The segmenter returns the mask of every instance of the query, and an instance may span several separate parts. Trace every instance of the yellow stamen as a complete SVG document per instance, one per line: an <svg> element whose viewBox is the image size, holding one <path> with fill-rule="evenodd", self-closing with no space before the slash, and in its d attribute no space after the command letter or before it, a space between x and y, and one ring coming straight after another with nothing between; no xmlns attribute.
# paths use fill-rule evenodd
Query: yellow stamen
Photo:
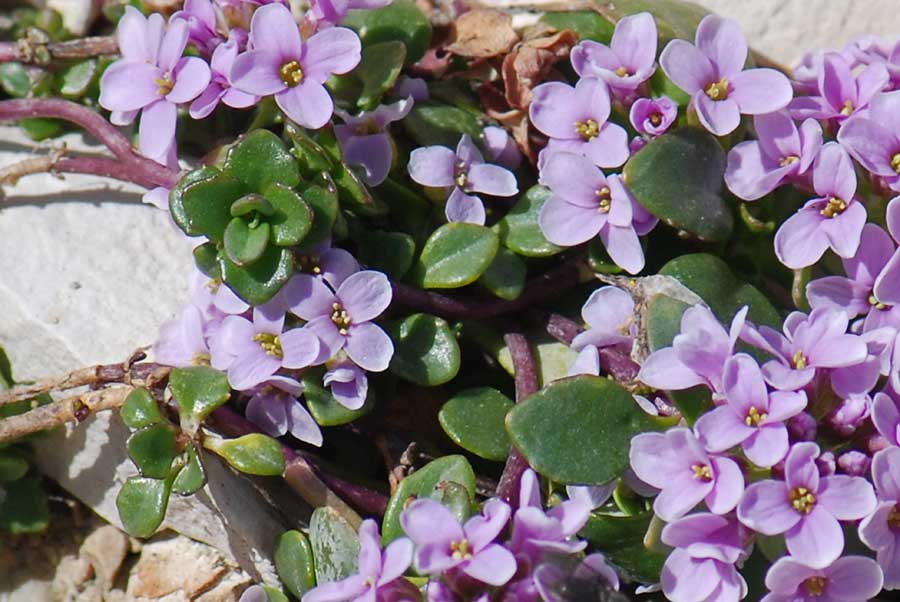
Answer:
<svg viewBox="0 0 900 602"><path fill-rule="evenodd" d="M467 184L468 180L466 165L464 162L460 160L455 165L454 172L455 176L455 182L458 187L463 188Z"/></svg>
<svg viewBox="0 0 900 602"><path fill-rule="evenodd" d="M342 306L340 303L336 302L332 304L332 309L331 320L337 327L340 334L346 336L349 328L352 323L352 321L347 311Z"/></svg>
<svg viewBox="0 0 900 602"><path fill-rule="evenodd" d="M584 122L575 122L575 131L581 136L584 141L589 141L598 136L600 127L596 120L590 119Z"/></svg>
<svg viewBox="0 0 900 602"><path fill-rule="evenodd" d="M835 197L831 197L824 208L820 210L820 214L828 218L833 218L842 213L847 209L848 203L842 199Z"/></svg>
<svg viewBox="0 0 900 602"><path fill-rule="evenodd" d="M608 213L611 208L611 192L609 188L604 186L604 187L596 191L595 190L595 195L599 198L598 213Z"/></svg>
<svg viewBox="0 0 900 602"><path fill-rule="evenodd" d="M195 354L191 361L192 365L200 365L209 366L211 361L211 357L209 353L199 353Z"/></svg>
<svg viewBox="0 0 900 602"><path fill-rule="evenodd" d="M292 60L281 66L279 73L280 77L284 84L290 87L294 87L298 85L303 81L304 75L303 71L297 60Z"/></svg>
<svg viewBox="0 0 900 602"><path fill-rule="evenodd" d="M751 407L748 414L745 418L745 424L748 426L758 426L762 422L766 420L768 416L766 412L761 412L755 407Z"/></svg>
<svg viewBox="0 0 900 602"><path fill-rule="evenodd" d="M870 305L876 309L881 310L887 309L887 305L879 301L873 292L868 298L868 301Z"/></svg>
<svg viewBox="0 0 900 602"><path fill-rule="evenodd" d="M815 506L817 501L815 495L810 491L804 487L797 487L790 491L789 496L789 500L793 508L797 511L804 514L809 514Z"/></svg>
<svg viewBox="0 0 900 602"><path fill-rule="evenodd" d="M805 580L803 584L809 595L817 597L823 595L828 580L822 576L814 576Z"/></svg>
<svg viewBox="0 0 900 602"><path fill-rule="evenodd" d="M779 160L779 166L785 166L793 164L799 161L799 157L795 155L791 155L783 157Z"/></svg>
<svg viewBox="0 0 900 602"><path fill-rule="evenodd" d="M626 77L632 75L626 67L622 66L618 67L614 72L617 76L622 77Z"/></svg>
<svg viewBox="0 0 900 602"><path fill-rule="evenodd" d="M661 125L662 119L662 115L659 113L654 113L650 115L649 119L652 125L657 126Z"/></svg>
<svg viewBox="0 0 900 602"><path fill-rule="evenodd" d="M841 109L840 114L844 116L849 116L853 113L854 109L853 104L851 100L845 100L842 110Z"/></svg>
<svg viewBox="0 0 900 602"><path fill-rule="evenodd" d="M450 546L452 555L453 558L458 560L463 559L467 560L472 558L472 554L469 547L469 543L467 539L463 539L459 541L452 541Z"/></svg>
<svg viewBox="0 0 900 602"><path fill-rule="evenodd" d="M158 87L158 94L161 96L165 96L169 94L174 87L174 81L173 81L170 73L166 72L163 76L164 77L154 80Z"/></svg>
<svg viewBox="0 0 900 602"><path fill-rule="evenodd" d="M267 355L271 355L280 359L283 357L283 353L279 336L271 333L257 333L253 338L254 341L258 342Z"/></svg>
<svg viewBox="0 0 900 602"><path fill-rule="evenodd" d="M694 473L694 479L707 482L712 481L713 477L709 466L704 464L695 464L691 467Z"/></svg>
<svg viewBox="0 0 900 602"><path fill-rule="evenodd" d="M891 166L896 173L900 174L900 153L897 153L892 156L891 161Z"/></svg>
<svg viewBox="0 0 900 602"><path fill-rule="evenodd" d="M804 355L802 351L797 351L792 358L792 362L795 369L802 370L806 368L808 363L807 359Z"/></svg>
<svg viewBox="0 0 900 602"><path fill-rule="evenodd" d="M706 95L712 100L717 101L725 100L728 96L728 81L724 76L720 81L709 85L705 91Z"/></svg>

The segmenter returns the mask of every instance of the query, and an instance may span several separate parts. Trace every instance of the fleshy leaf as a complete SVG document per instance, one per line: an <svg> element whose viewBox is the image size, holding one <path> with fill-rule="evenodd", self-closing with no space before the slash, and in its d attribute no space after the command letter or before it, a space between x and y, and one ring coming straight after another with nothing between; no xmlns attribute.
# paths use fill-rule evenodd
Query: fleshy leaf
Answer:
<svg viewBox="0 0 900 602"><path fill-rule="evenodd" d="M224 281L228 284L237 295L250 304L257 306L263 304L272 298L289 279L293 271L293 255L289 249L272 245L268 245L263 255L250 266L244 267L239 266L223 255L219 255L219 263Z"/></svg>
<svg viewBox="0 0 900 602"><path fill-rule="evenodd" d="M222 242L226 228L232 217L230 209L232 204L247 193L245 185L231 176L224 174L203 177L203 173L198 173L195 177L202 178L197 181L180 182L170 194L170 207L173 218L182 230L189 236L198 236L203 235L216 242Z"/></svg>
<svg viewBox="0 0 900 602"><path fill-rule="evenodd" d="M394 40L402 42L406 48L406 66L411 65L421 59L430 45L432 33L430 22L412 0L394 0L391 4L385 7L372 10L359 10L350 12L341 24L357 31L365 47L384 42Z"/></svg>
<svg viewBox="0 0 900 602"><path fill-rule="evenodd" d="M39 478L33 477L27 477L4 484L5 496L0 499L0 530L7 531L13 534L36 533L44 531L49 523L49 511L47 497Z"/></svg>
<svg viewBox="0 0 900 602"><path fill-rule="evenodd" d="M249 223L241 217L233 217L224 231L224 251L229 260L242 267L252 264L262 256L268 245L270 230L270 225L266 222L260 222L251 228Z"/></svg>
<svg viewBox="0 0 900 602"><path fill-rule="evenodd" d="M655 583L659 581L661 568L667 556L654 549L648 549L644 544L644 538L648 530L653 513L648 512L635 516L606 515L594 513L578 535L591 542L592 546L605 555L607 559L618 567L630 578L643 583Z"/></svg>
<svg viewBox="0 0 900 602"><path fill-rule="evenodd" d="M398 322L393 322L387 327L395 343L395 351L390 364L390 370L409 381L424 386L436 386L452 380L460 369L460 350L456 338L444 319L426 314L414 314Z"/></svg>
<svg viewBox="0 0 900 602"><path fill-rule="evenodd" d="M226 403L230 396L231 390L225 374L206 366L194 366L185 368L177 368L172 371L169 380L169 387L179 406L181 427L190 434L195 434L201 423L217 408Z"/></svg>
<svg viewBox="0 0 900 602"><path fill-rule="evenodd" d="M443 405L439 413L439 421L445 432L457 445L478 456L492 461L504 461L509 454L510 441L504 425L505 416L513 406L513 401L495 389L488 387L462 390Z"/></svg>
<svg viewBox="0 0 900 602"><path fill-rule="evenodd" d="M205 485L206 481L206 474L198 453L193 443L190 443L186 451L186 462L176 476L173 482L172 491L180 495L191 495L195 493Z"/></svg>
<svg viewBox="0 0 900 602"><path fill-rule="evenodd" d="M243 473L261 476L279 476L284 472L285 464L284 456L280 443L269 436L258 433L253 433L232 439L217 439L211 437L204 439L203 446L224 458L232 466Z"/></svg>
<svg viewBox="0 0 900 602"><path fill-rule="evenodd" d="M427 146L437 144L455 148L463 134L467 134L474 140L480 140L482 125L477 117L471 112L452 106L431 101L425 101L416 104L407 116L402 122L407 134L421 146Z"/></svg>
<svg viewBox="0 0 900 602"><path fill-rule="evenodd" d="M385 93L393 87L402 69L406 56L406 47L401 41L387 41L371 45L363 49L361 63L353 73L362 81L362 91L357 102L358 107L363 110L370 110L376 107Z"/></svg>
<svg viewBox="0 0 900 602"><path fill-rule="evenodd" d="M76 99L80 98L86 94L98 70L98 62L96 58L91 58L73 63L65 68L59 75L59 91L61 95L72 99Z"/></svg>
<svg viewBox="0 0 900 602"><path fill-rule="evenodd" d="M322 583L341 580L357 572L358 568L359 540L355 529L336 511L327 506L315 508L310 519L309 538L314 560L316 581Z"/></svg>
<svg viewBox="0 0 900 602"><path fill-rule="evenodd" d="M371 232L361 233L360 246L358 256L360 261L369 267L383 272L393 279L401 279L411 267L415 254L416 246L412 237L401 232L385 232L376 230Z"/></svg>
<svg viewBox="0 0 900 602"><path fill-rule="evenodd" d="M234 146L229 149L225 163L225 171L242 182L249 190L261 193L272 184L279 183L289 188L297 185L300 181L297 162L279 138L272 132L262 129L257 129L243 136Z"/></svg>
<svg viewBox="0 0 900 602"><path fill-rule="evenodd" d="M518 254L528 257L545 257L559 253L562 249L547 240L542 233L538 221L541 209L551 193L547 187L537 185L530 188L492 229L497 232L503 245Z"/></svg>
<svg viewBox="0 0 900 602"><path fill-rule="evenodd" d="M559 30L572 30L583 40L593 40L605 44L609 44L614 30L614 25L597 13L592 11L562 11L558 12L548 12L541 16L540 21Z"/></svg>
<svg viewBox="0 0 900 602"><path fill-rule="evenodd" d="M134 537L147 538L154 534L164 519L168 503L171 485L169 480L132 476L123 485L116 499L116 504L120 518L126 531Z"/></svg>
<svg viewBox="0 0 900 602"><path fill-rule="evenodd" d="M177 432L175 428L168 424L156 424L137 431L128 438L127 447L129 456L138 468L142 476L158 479L163 479L168 477L173 461L177 455L176 442Z"/></svg>
<svg viewBox="0 0 900 602"><path fill-rule="evenodd" d="M479 225L464 223L448 223L435 230L425 244L415 269L416 278L424 288L457 288L470 284L478 279L488 268L496 255L499 245L499 237L491 230Z"/></svg>
<svg viewBox="0 0 900 602"><path fill-rule="evenodd" d="M163 416L155 400L147 388L139 387L132 391L127 397L120 413L124 423L129 427L133 429L144 428L163 421Z"/></svg>
<svg viewBox="0 0 900 602"><path fill-rule="evenodd" d="M525 263L514 253L503 247L499 247L496 255L492 263L480 278L478 282L496 296L503 299L510 300L516 299L522 292L525 285L527 270Z"/></svg>
<svg viewBox="0 0 900 602"><path fill-rule="evenodd" d="M284 533L277 539L274 555L275 565L280 579L290 593L298 599L316 585L316 579L313 553L309 540L305 534L299 531L291 530Z"/></svg>
<svg viewBox="0 0 900 602"><path fill-rule="evenodd" d="M336 192L330 191L322 186L311 184L300 190L300 197L312 211L312 223L311 227L303 239L303 248L308 248L330 237L339 209L338 199Z"/></svg>
<svg viewBox="0 0 900 602"><path fill-rule="evenodd" d="M266 197L273 205L275 213L266 220L272 225L272 242L279 246L292 246L301 243L310 231L314 217L313 212L300 195L292 190L281 185L272 185L266 189Z"/></svg>
<svg viewBox="0 0 900 602"><path fill-rule="evenodd" d="M0 451L0 483L4 483L14 481L22 478L27 473L29 466L26 460L13 452Z"/></svg>

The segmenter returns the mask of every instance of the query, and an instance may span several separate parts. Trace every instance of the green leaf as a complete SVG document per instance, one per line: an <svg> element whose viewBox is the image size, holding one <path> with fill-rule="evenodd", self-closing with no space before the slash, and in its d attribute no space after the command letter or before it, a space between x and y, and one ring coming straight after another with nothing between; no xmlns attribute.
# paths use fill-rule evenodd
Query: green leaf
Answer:
<svg viewBox="0 0 900 602"><path fill-rule="evenodd" d="M533 340L531 344L542 386L566 377L570 367L577 357L577 353L570 346L559 342L547 336L542 336ZM512 358L507 346L501 345L497 353L497 361L512 377L515 373Z"/></svg>
<svg viewBox="0 0 900 602"><path fill-rule="evenodd" d="M222 242L226 227L232 219L231 205L246 194L247 189L240 181L226 174L218 174L187 183L182 187L181 181L170 195L170 206L173 218L182 230L189 236L197 236L204 235L216 242Z"/></svg>
<svg viewBox="0 0 900 602"><path fill-rule="evenodd" d="M336 511L329 506L315 508L310 519L309 530L309 539L314 561L315 578L318 583L324 583L341 580L357 572L360 543L355 529Z"/></svg>
<svg viewBox="0 0 900 602"><path fill-rule="evenodd" d="M513 408L507 416L505 424L513 442L537 472L557 482L600 485L619 477L629 465L628 454L632 437L642 432L656 429L655 425L636 403L629 392L609 379L593 376L577 376L551 383Z"/></svg>
<svg viewBox="0 0 900 602"><path fill-rule="evenodd" d="M247 302L255 306L261 305L270 300L287 281L293 272L293 256L290 249L280 247L273 245L268 245L266 250L262 257L250 266L242 267L232 262L224 255L220 255L219 260L223 279L237 295Z"/></svg>
<svg viewBox="0 0 900 602"><path fill-rule="evenodd" d="M147 538L154 534L164 519L168 503L170 491L170 480L131 476L123 485L116 499L116 504L120 518L126 531L134 537Z"/></svg>
<svg viewBox="0 0 900 602"><path fill-rule="evenodd" d="M240 198L233 203L230 208L230 214L234 217L241 217L255 212L263 216L268 217L274 215L275 209L269 201L263 195L256 193L250 193Z"/></svg>
<svg viewBox="0 0 900 602"><path fill-rule="evenodd" d="M190 434L196 433L199 426L215 409L226 403L230 396L231 390L225 374L207 366L193 366L185 368L177 368L172 371L169 378L169 387L178 404L180 417L181 427Z"/></svg>
<svg viewBox="0 0 900 602"><path fill-rule="evenodd" d="M73 63L64 69L59 75L60 82L59 91L61 95L72 99L76 99L80 98L86 94L97 72L98 61L94 58L91 58Z"/></svg>
<svg viewBox="0 0 900 602"><path fill-rule="evenodd" d="M316 579L313 552L308 537L299 531L291 530L284 533L277 539L274 555L274 560L278 576L287 589L295 598L300 599L308 591L316 586Z"/></svg>
<svg viewBox="0 0 900 602"><path fill-rule="evenodd" d="M402 42L406 48L406 66L411 65L423 57L431 42L432 29L429 21L412 0L394 0L389 6L372 10L352 10L340 24L357 31L364 46L370 46L382 42L394 40Z"/></svg>
<svg viewBox="0 0 900 602"><path fill-rule="evenodd" d="M376 108L384 94L393 87L403 67L406 56L406 46L400 41L388 41L371 45L363 50L360 65L352 72L362 81L362 91L357 102L358 107L362 110L370 110Z"/></svg>
<svg viewBox="0 0 900 602"><path fill-rule="evenodd" d="M661 569L667 555L655 550L648 549L644 544L644 537L648 530L653 513L649 512L634 516L622 516L598 514L592 514L588 521L579 533L579 536L591 542L593 548L603 553L607 559L623 571L628 577L643 583L655 583L659 581Z"/></svg>
<svg viewBox="0 0 900 602"><path fill-rule="evenodd" d="M193 255L195 264L198 270L211 279L221 281L221 271L218 260L218 250L215 243L209 241L198 246L193 249Z"/></svg>
<svg viewBox="0 0 900 602"><path fill-rule="evenodd" d="M423 386L436 386L450 381L457 375L460 365L460 350L454 334L444 319L422 313L411 315L400 321L390 323L387 327L396 347L389 367L392 371L407 380Z"/></svg>
<svg viewBox="0 0 900 602"><path fill-rule="evenodd" d="M567 11L563 12L548 12L541 16L540 21L559 30L572 30L583 40L593 40L605 44L609 44L614 30L613 24L596 12L590 11Z"/></svg>
<svg viewBox="0 0 900 602"><path fill-rule="evenodd" d="M185 453L187 457L186 462L175 478L172 485L172 491L177 494L182 495L192 495L202 488L206 482L206 474L198 453L193 443L190 443Z"/></svg>
<svg viewBox="0 0 900 602"><path fill-rule="evenodd" d="M399 521L402 511L414 500L420 498L445 499L444 490L450 482L463 487L472 501L475 496L475 475L467 460L459 454L441 457L429 463L403 480L391 497L383 519L382 538L385 545L404 534ZM468 516L457 516L461 523Z"/></svg>
<svg viewBox="0 0 900 602"><path fill-rule="evenodd" d="M518 254L529 257L542 257L551 256L560 252L562 248L550 243L544 236L540 228L538 220L542 207L551 194L550 190L543 186L532 186L518 201L510 210L492 229L498 234L503 245Z"/></svg>
<svg viewBox="0 0 900 602"><path fill-rule="evenodd" d="M429 101L416 104L407 116L402 122L407 134L421 146L442 145L455 149L463 133L467 134L474 140L480 140L482 125L477 117L470 112L456 107Z"/></svg>
<svg viewBox="0 0 900 602"><path fill-rule="evenodd" d="M12 388L15 384L12 371L11 363L7 354L3 347L0 347L0 390Z"/></svg>
<svg viewBox="0 0 900 602"><path fill-rule="evenodd" d="M10 96L17 98L22 98L28 95L31 89L31 81L27 71L21 63L14 62L0 63L0 87Z"/></svg>
<svg viewBox="0 0 900 602"><path fill-rule="evenodd" d="M19 125L28 137L35 141L40 141L60 135L65 129L64 122L58 119L46 118L29 118L20 120Z"/></svg>
<svg viewBox="0 0 900 602"><path fill-rule="evenodd" d="M219 439L211 437L204 439L203 445L226 460L232 467L244 473L261 476L279 476L284 472L285 464L284 456L280 443L271 437L258 433L253 433L232 439Z"/></svg>
<svg viewBox="0 0 900 602"><path fill-rule="evenodd" d="M241 137L236 144L229 149L224 166L225 171L242 182L250 190L261 193L272 184L278 183L290 188L300 183L299 169L296 161L280 139L273 133L264 129L257 129Z"/></svg>
<svg viewBox="0 0 900 602"><path fill-rule="evenodd" d="M723 178L726 161L725 152L713 136L699 129L682 127L660 136L649 143L626 163L624 173L631 191L643 207L672 227L685 231L707 241L722 241L728 238L733 228L734 218L722 195Z"/></svg>
<svg viewBox="0 0 900 602"><path fill-rule="evenodd" d="M257 223L252 229L246 220L240 217L234 217L229 223L224 233L224 251L229 260L240 266L247 266L258 260L266 250L268 243L270 231L270 225L265 222Z"/></svg>
<svg viewBox="0 0 900 602"><path fill-rule="evenodd" d="M127 426L133 429L144 428L163 421L163 416L155 400L147 388L140 387L133 390L127 397L120 413L123 421Z"/></svg>
<svg viewBox="0 0 900 602"><path fill-rule="evenodd" d="M336 400L329 389L321 384L324 370L320 368L312 368L305 371L301 379L304 385L304 398L311 414L318 424L322 426L337 426L349 423L370 412L374 406L375 399L373 389L369 387L367 397L362 407L356 410L350 410Z"/></svg>
<svg viewBox="0 0 900 602"><path fill-rule="evenodd" d="M424 288L457 288L470 284L475 281L487 270L494 258L499 247L499 238L494 232L483 226L466 223L448 223L435 230L425 244L416 267L416 277Z"/></svg>
<svg viewBox="0 0 900 602"><path fill-rule="evenodd" d="M513 406L513 402L497 390L488 387L463 390L454 396L443 405L438 415L440 423L447 435L460 447L480 457L495 461L504 461L509 454L510 441L505 429L504 422L506 414Z"/></svg>
<svg viewBox="0 0 900 602"><path fill-rule="evenodd" d="M677 38L693 41L698 23L709 13L706 9L696 4L682 0L617 0L613 2L596 2L599 11L614 22L625 16L632 15L646 11L652 14L656 22L660 44L658 48L663 48L667 41Z"/></svg>
<svg viewBox="0 0 900 602"><path fill-rule="evenodd" d="M11 482L22 478L27 472L29 467L28 463L24 458L9 452L0 452L0 483Z"/></svg>
<svg viewBox="0 0 900 602"><path fill-rule="evenodd" d="M274 215L266 219L272 226L272 240L275 245L286 247L300 244L311 230L314 215L312 210L298 193L281 185L272 185L266 189L265 196L272 204L275 210Z"/></svg>
<svg viewBox="0 0 900 602"><path fill-rule="evenodd" d="M168 424L156 424L137 431L128 438L127 447L129 456L138 468L142 476L158 479L164 479L168 477L173 461L177 455L176 442L177 432L175 428Z"/></svg>
<svg viewBox="0 0 900 602"><path fill-rule="evenodd" d="M293 143L292 155L297 158L301 170L304 177L310 178L319 173L332 171L336 163L325 149L308 135L304 129L289 121L285 126L285 133Z"/></svg>
<svg viewBox="0 0 900 602"><path fill-rule="evenodd" d="M39 478L29 477L16 480L3 485L5 496L0 499L0 529L8 531L13 534L38 533L44 531L49 524L49 511L47 498Z"/></svg>
<svg viewBox="0 0 900 602"><path fill-rule="evenodd" d="M525 263L515 254L504 247L500 247L492 263L479 280L482 285L497 297L508 300L516 299L524 289L527 271Z"/></svg>
<svg viewBox="0 0 900 602"><path fill-rule="evenodd" d="M401 279L412 266L416 248L415 242L411 236L400 232L385 232L376 230L362 233L359 241L360 245L358 255L359 260L368 267L384 272L393 279Z"/></svg>
<svg viewBox="0 0 900 602"><path fill-rule="evenodd" d="M339 209L338 198L336 192L332 192L321 186L313 184L307 186L301 190L300 195L307 205L311 209L313 214L311 227L303 240L303 248L308 248L330 237Z"/></svg>
<svg viewBox="0 0 900 602"><path fill-rule="evenodd" d="M266 595L266 602L290 602L287 596L282 592L274 587L262 584L264 585L260 585Z"/></svg>

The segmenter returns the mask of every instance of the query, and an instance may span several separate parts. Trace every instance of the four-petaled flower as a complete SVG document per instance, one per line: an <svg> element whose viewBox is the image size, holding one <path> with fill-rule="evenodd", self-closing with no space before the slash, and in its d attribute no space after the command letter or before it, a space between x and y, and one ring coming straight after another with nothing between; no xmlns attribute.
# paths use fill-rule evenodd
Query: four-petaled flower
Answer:
<svg viewBox="0 0 900 602"><path fill-rule="evenodd" d="M766 575L765 584L770 591L760 602L863 602L871 599L881 591L883 582L882 572L877 564L870 558L859 556L846 556L825 567L813 568L792 557L782 557L773 564Z"/></svg>
<svg viewBox="0 0 900 602"><path fill-rule="evenodd" d="M299 440L317 446L322 446L323 437L319 426L306 408L298 400L304 388L299 382L289 377L274 375L253 389L245 411L246 417L272 437L279 437L289 433Z"/></svg>
<svg viewBox="0 0 900 602"><path fill-rule="evenodd" d="M355 116L338 109L334 112L344 121L343 125L335 125L334 132L341 146L344 161L350 164L361 166L364 170L363 179L371 186L377 186L385 180L390 172L394 157L394 151L390 136L387 130L389 124L403 119L410 111L414 103L412 96L388 105L382 105L371 111L363 112Z"/></svg>
<svg viewBox="0 0 900 602"><path fill-rule="evenodd" d="M615 92L626 94L634 92L641 84L652 76L655 70L655 60L657 45L657 30L653 16L648 11L622 18L617 23L609 46L590 40L581 41L570 53L570 58L573 68L580 77L590 77L602 79Z"/></svg>
<svg viewBox="0 0 900 602"><path fill-rule="evenodd" d="M210 115L220 102L230 107L239 109L251 107L257 103L259 98L233 87L230 78L230 71L234 61L241 49L241 37L246 38L246 34L241 35L235 28L232 32L227 41L218 45L213 52L210 61L212 75L211 80L206 90L193 101L190 107L190 114L193 119L201 119Z"/></svg>
<svg viewBox="0 0 900 602"><path fill-rule="evenodd" d="M857 75L853 75L853 65L840 53L828 52L823 55L818 70L817 86L819 95L801 96L791 101L788 108L792 117L799 120L809 118L820 120L832 119L841 122L855 115L865 115L868 106L873 97L883 90L889 80L889 73L882 62L870 64Z"/></svg>
<svg viewBox="0 0 900 602"><path fill-rule="evenodd" d="M900 585L900 448L892 447L876 453L871 463L872 476L878 500L878 504L874 511L861 522L859 528L859 535L862 542L876 553L876 558L884 573L884 587L888 589L897 589ZM896 446L896 435L892 439L892 444Z"/></svg>
<svg viewBox="0 0 900 602"><path fill-rule="evenodd" d="M663 134L674 124L678 113L678 105L668 97L664 96L655 99L647 98L638 98L631 106L629 117L630 122L637 132L646 136L655 137Z"/></svg>
<svg viewBox="0 0 900 602"><path fill-rule="evenodd" d="M858 115L846 121L838 132L838 142L867 170L873 174L881 177L893 190L900 190L900 90L877 95L871 102L867 115Z"/></svg>

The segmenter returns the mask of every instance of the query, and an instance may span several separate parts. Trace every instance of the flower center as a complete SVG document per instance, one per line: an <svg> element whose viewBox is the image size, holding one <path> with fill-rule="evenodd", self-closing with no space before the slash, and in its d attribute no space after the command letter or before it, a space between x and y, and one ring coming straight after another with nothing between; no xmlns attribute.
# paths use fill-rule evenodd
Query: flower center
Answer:
<svg viewBox="0 0 900 602"><path fill-rule="evenodd" d="M609 213L611 206L611 190L605 186L604 187L595 191L595 194L598 198L598 213Z"/></svg>
<svg viewBox="0 0 900 602"><path fill-rule="evenodd" d="M891 161L891 166L896 173L900 174L900 151L892 156Z"/></svg>
<svg viewBox="0 0 900 602"><path fill-rule="evenodd" d="M455 163L454 169L454 177L456 185L461 188L465 187L468 181L467 167L464 161L460 160Z"/></svg>
<svg viewBox="0 0 900 602"><path fill-rule="evenodd" d="M822 576L814 576L805 580L803 584L809 595L817 597L823 595L828 580Z"/></svg>
<svg viewBox="0 0 900 602"><path fill-rule="evenodd" d="M319 263L321 258L317 255L303 255L296 260L296 263L302 272L308 273L316 275L320 275L322 271Z"/></svg>
<svg viewBox="0 0 900 602"><path fill-rule="evenodd" d="M279 71L280 77L284 84L290 87L294 87L298 85L303 81L304 75L303 71L298 61L292 60L282 65Z"/></svg>
<svg viewBox="0 0 900 602"><path fill-rule="evenodd" d="M805 487L797 487L790 491L789 496L789 500L793 508L799 513L808 514L812 511L816 504L816 496Z"/></svg>
<svg viewBox="0 0 900 602"><path fill-rule="evenodd" d="M888 306L878 300L874 293L869 295L868 300L869 304L875 309L884 310L888 308Z"/></svg>
<svg viewBox="0 0 900 602"><path fill-rule="evenodd" d="M659 126L662 122L662 116L660 113L656 112L654 113L653 113L649 116L649 120L653 126Z"/></svg>
<svg viewBox="0 0 900 602"><path fill-rule="evenodd" d="M575 131L581 136L584 141L589 141L598 136L600 127L597 121L589 119L584 122L575 122Z"/></svg>
<svg viewBox="0 0 900 602"><path fill-rule="evenodd" d="M699 463L691 466L694 473L694 478L699 481L707 482L712 481L713 477L710 467L708 465Z"/></svg>
<svg viewBox="0 0 900 602"><path fill-rule="evenodd" d="M279 336L271 333L257 333L253 338L262 348L266 353L266 354L280 359L283 357L283 353Z"/></svg>
<svg viewBox="0 0 900 602"><path fill-rule="evenodd" d="M359 123L355 126L355 130L356 134L362 136L376 134L380 132L380 130L378 126L373 119L368 119Z"/></svg>
<svg viewBox="0 0 900 602"><path fill-rule="evenodd" d="M853 104L851 100L845 100L842 108L840 114L844 116L849 116L853 113L854 109Z"/></svg>
<svg viewBox="0 0 900 602"><path fill-rule="evenodd" d="M452 541L450 547L453 558L459 560L467 560L472 558L472 554L469 547L469 543L467 539L463 539L459 541Z"/></svg>
<svg viewBox="0 0 900 602"><path fill-rule="evenodd" d="M198 365L209 366L211 361L211 357L209 353L196 353L191 360L192 365Z"/></svg>
<svg viewBox="0 0 900 602"><path fill-rule="evenodd" d="M892 530L896 530L900 529L900 508L896 504L889 513L887 520L888 525Z"/></svg>
<svg viewBox="0 0 900 602"><path fill-rule="evenodd" d="M632 75L626 67L622 66L618 67L614 72L617 76L622 77L627 77L631 75Z"/></svg>
<svg viewBox="0 0 900 602"><path fill-rule="evenodd" d="M768 415L766 412L761 412L755 407L751 407L748 412L747 416L745 418L745 424L748 426L758 426L759 424L767 419Z"/></svg>
<svg viewBox="0 0 900 602"><path fill-rule="evenodd" d="M797 351L792 358L792 363L795 369L802 370L806 368L808 364L808 360L802 351Z"/></svg>
<svg viewBox="0 0 900 602"><path fill-rule="evenodd" d="M719 81L711 84L706 88L705 93L711 100L718 101L725 100L728 96L728 80L724 77Z"/></svg>
<svg viewBox="0 0 900 602"><path fill-rule="evenodd" d="M791 165L799 161L799 157L795 155L783 156L779 161L779 165L783 167L784 166Z"/></svg>
<svg viewBox="0 0 900 602"><path fill-rule="evenodd" d="M169 94L174 87L174 82L171 76L171 72L166 71L162 77L154 80L158 87L158 94L161 96L165 96Z"/></svg>
<svg viewBox="0 0 900 602"><path fill-rule="evenodd" d="M848 205L847 202L842 199L835 197L831 197L824 208L820 212L821 215L828 218L833 218L845 211Z"/></svg>
<svg viewBox="0 0 900 602"><path fill-rule="evenodd" d="M350 316L340 303L336 302L332 304L332 310L331 319L332 321L338 329L341 335L347 335L348 329L352 323Z"/></svg>

